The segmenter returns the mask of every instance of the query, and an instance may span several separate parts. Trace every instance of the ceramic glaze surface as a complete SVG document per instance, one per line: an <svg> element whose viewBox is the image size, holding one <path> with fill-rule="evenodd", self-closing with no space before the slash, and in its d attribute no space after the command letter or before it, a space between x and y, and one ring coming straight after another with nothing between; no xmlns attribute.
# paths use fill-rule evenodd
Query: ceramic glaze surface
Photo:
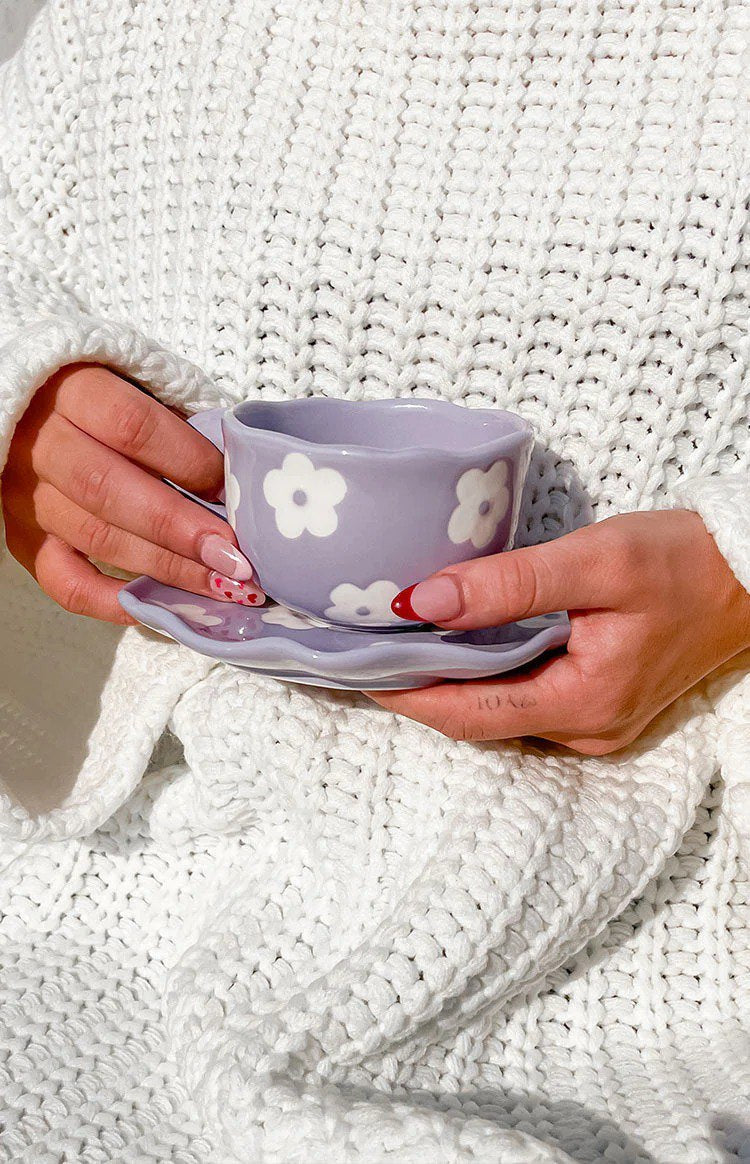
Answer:
<svg viewBox="0 0 750 1164"><path fill-rule="evenodd" d="M567 641L570 623L564 613L551 614L500 627L466 632L447 631L432 627L377 632L324 625L277 603L254 609L197 596L142 577L126 585L119 597L125 609L148 627L206 655L279 678L321 686L360 689L400 689L423 686L445 678L462 679L480 678L508 671Z"/></svg>
<svg viewBox="0 0 750 1164"><path fill-rule="evenodd" d="M398 399L358 403L320 397L287 402L245 402L229 412L198 414L191 422L225 451L226 513L266 592L292 609L345 626L389 628L402 625L390 609L390 600L400 590L443 567L483 554L498 553L511 545L532 444L531 427L521 418L501 410L468 409L440 401Z"/></svg>

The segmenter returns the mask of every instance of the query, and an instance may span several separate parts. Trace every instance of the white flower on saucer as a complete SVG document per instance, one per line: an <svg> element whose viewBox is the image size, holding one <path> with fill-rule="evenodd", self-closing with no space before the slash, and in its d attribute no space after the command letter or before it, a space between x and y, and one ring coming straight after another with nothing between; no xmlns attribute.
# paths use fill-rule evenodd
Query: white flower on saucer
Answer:
<svg viewBox="0 0 750 1164"><path fill-rule="evenodd" d="M456 493L459 503L452 513L448 528L448 536L455 545L470 540L476 549L486 547L494 536L498 525L507 512L510 499L508 484L508 464L504 461L497 461L485 471L479 468L472 468L461 475L456 487Z"/></svg>
<svg viewBox="0 0 750 1164"><path fill-rule="evenodd" d="M220 625L223 620L219 617L207 613L204 608L196 604L182 603L171 604L163 602L157 602L154 604L174 613L192 623L205 627L210 627Z"/></svg>
<svg viewBox="0 0 750 1164"><path fill-rule="evenodd" d="M315 621L307 616L299 614L280 604L262 612L261 617L264 623L281 626L293 630L303 630L310 629L318 625Z"/></svg>
<svg viewBox="0 0 750 1164"><path fill-rule="evenodd" d="M336 507L346 494L347 486L344 477L337 471L327 467L316 469L309 457L300 453L291 453L286 455L280 469L273 469L266 474L263 483L264 497L274 510L277 527L283 536L290 539L298 538L305 529L318 538L331 536L338 526Z"/></svg>
<svg viewBox="0 0 750 1164"><path fill-rule="evenodd" d="M231 471L231 467L228 454L225 454L225 506L229 523L234 529L236 518L236 513L241 499L240 488L238 480Z"/></svg>
<svg viewBox="0 0 750 1164"><path fill-rule="evenodd" d="M391 602L399 592L399 587L393 582L386 580L376 580L365 588L360 588L351 583L341 583L332 590L330 596L332 604L325 611L325 616L335 622L350 624L380 624L394 622L395 617L391 609Z"/></svg>

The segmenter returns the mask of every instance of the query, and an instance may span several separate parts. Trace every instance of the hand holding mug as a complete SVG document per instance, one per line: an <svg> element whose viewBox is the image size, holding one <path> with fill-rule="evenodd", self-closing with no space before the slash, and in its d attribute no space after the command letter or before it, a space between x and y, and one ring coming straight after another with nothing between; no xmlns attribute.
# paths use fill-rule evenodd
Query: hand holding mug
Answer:
<svg viewBox="0 0 750 1164"><path fill-rule="evenodd" d="M432 727L449 737L470 740L495 740L525 736L542 737L592 756L610 753L633 741L659 712L708 673L750 645L750 595L738 581L697 513L676 510L636 513L610 518L545 544L461 563L408 588L394 600L394 608L407 618L427 618L450 630L488 627L564 609L570 612L571 634L566 653L549 657L529 671L482 681L444 684L407 692L369 692L372 699L383 706Z"/></svg>
<svg viewBox="0 0 750 1164"><path fill-rule="evenodd" d="M35 578L46 593L67 610L117 623L134 623L117 601L122 582L100 571L89 558L129 572L147 574L164 583L199 594L260 605L266 598L255 581L251 564L239 549L232 528L216 514L188 499L159 478L164 477L202 498L216 498L223 487L223 458L214 446L173 412L123 378L100 366L77 364L61 369L38 391L16 429L2 477L2 500L9 551Z"/></svg>

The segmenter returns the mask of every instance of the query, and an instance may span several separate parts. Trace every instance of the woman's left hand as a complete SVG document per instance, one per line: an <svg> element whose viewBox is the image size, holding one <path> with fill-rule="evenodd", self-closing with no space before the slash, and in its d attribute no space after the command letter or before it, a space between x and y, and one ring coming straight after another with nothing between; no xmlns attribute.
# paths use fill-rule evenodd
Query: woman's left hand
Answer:
<svg viewBox="0 0 750 1164"><path fill-rule="evenodd" d="M486 627L568 609L572 627L567 652L551 656L532 670L495 679L444 683L418 690L368 693L379 705L430 726L456 740L496 740L524 736L543 737L588 755L604 755L631 743L664 707L718 666L750 645L750 595L736 578L699 516L687 510L638 512L611 518L539 546L506 552L454 565L403 593L399 611L454 630Z"/></svg>

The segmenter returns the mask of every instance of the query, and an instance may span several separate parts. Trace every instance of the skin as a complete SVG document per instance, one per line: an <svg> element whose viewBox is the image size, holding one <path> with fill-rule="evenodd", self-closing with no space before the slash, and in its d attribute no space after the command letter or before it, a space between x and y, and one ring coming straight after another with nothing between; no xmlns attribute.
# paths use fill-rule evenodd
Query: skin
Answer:
<svg viewBox="0 0 750 1164"><path fill-rule="evenodd" d="M61 369L40 388L17 426L2 479L2 501L9 551L51 598L66 610L119 624L133 623L116 599L123 582L101 572L88 558L138 574L145 573L164 583L199 594L211 594L210 569L199 560L205 537L216 533L236 547L233 530L221 519L160 481L162 475L207 500L217 497L223 483L223 458L216 448L173 412L123 378L100 366L76 364Z"/></svg>
<svg viewBox="0 0 750 1164"><path fill-rule="evenodd" d="M582 754L600 756L629 745L658 713L715 668L750 646L750 595L739 583L697 513L676 510L636 513L607 519L546 544L474 560L438 573L451 574L460 586L463 600L461 616L439 624L450 629L483 628L559 610L569 610L573 629L567 649L525 672L479 682L448 682L415 691L368 692L376 703L455 739L485 741L530 736L554 741Z"/></svg>

